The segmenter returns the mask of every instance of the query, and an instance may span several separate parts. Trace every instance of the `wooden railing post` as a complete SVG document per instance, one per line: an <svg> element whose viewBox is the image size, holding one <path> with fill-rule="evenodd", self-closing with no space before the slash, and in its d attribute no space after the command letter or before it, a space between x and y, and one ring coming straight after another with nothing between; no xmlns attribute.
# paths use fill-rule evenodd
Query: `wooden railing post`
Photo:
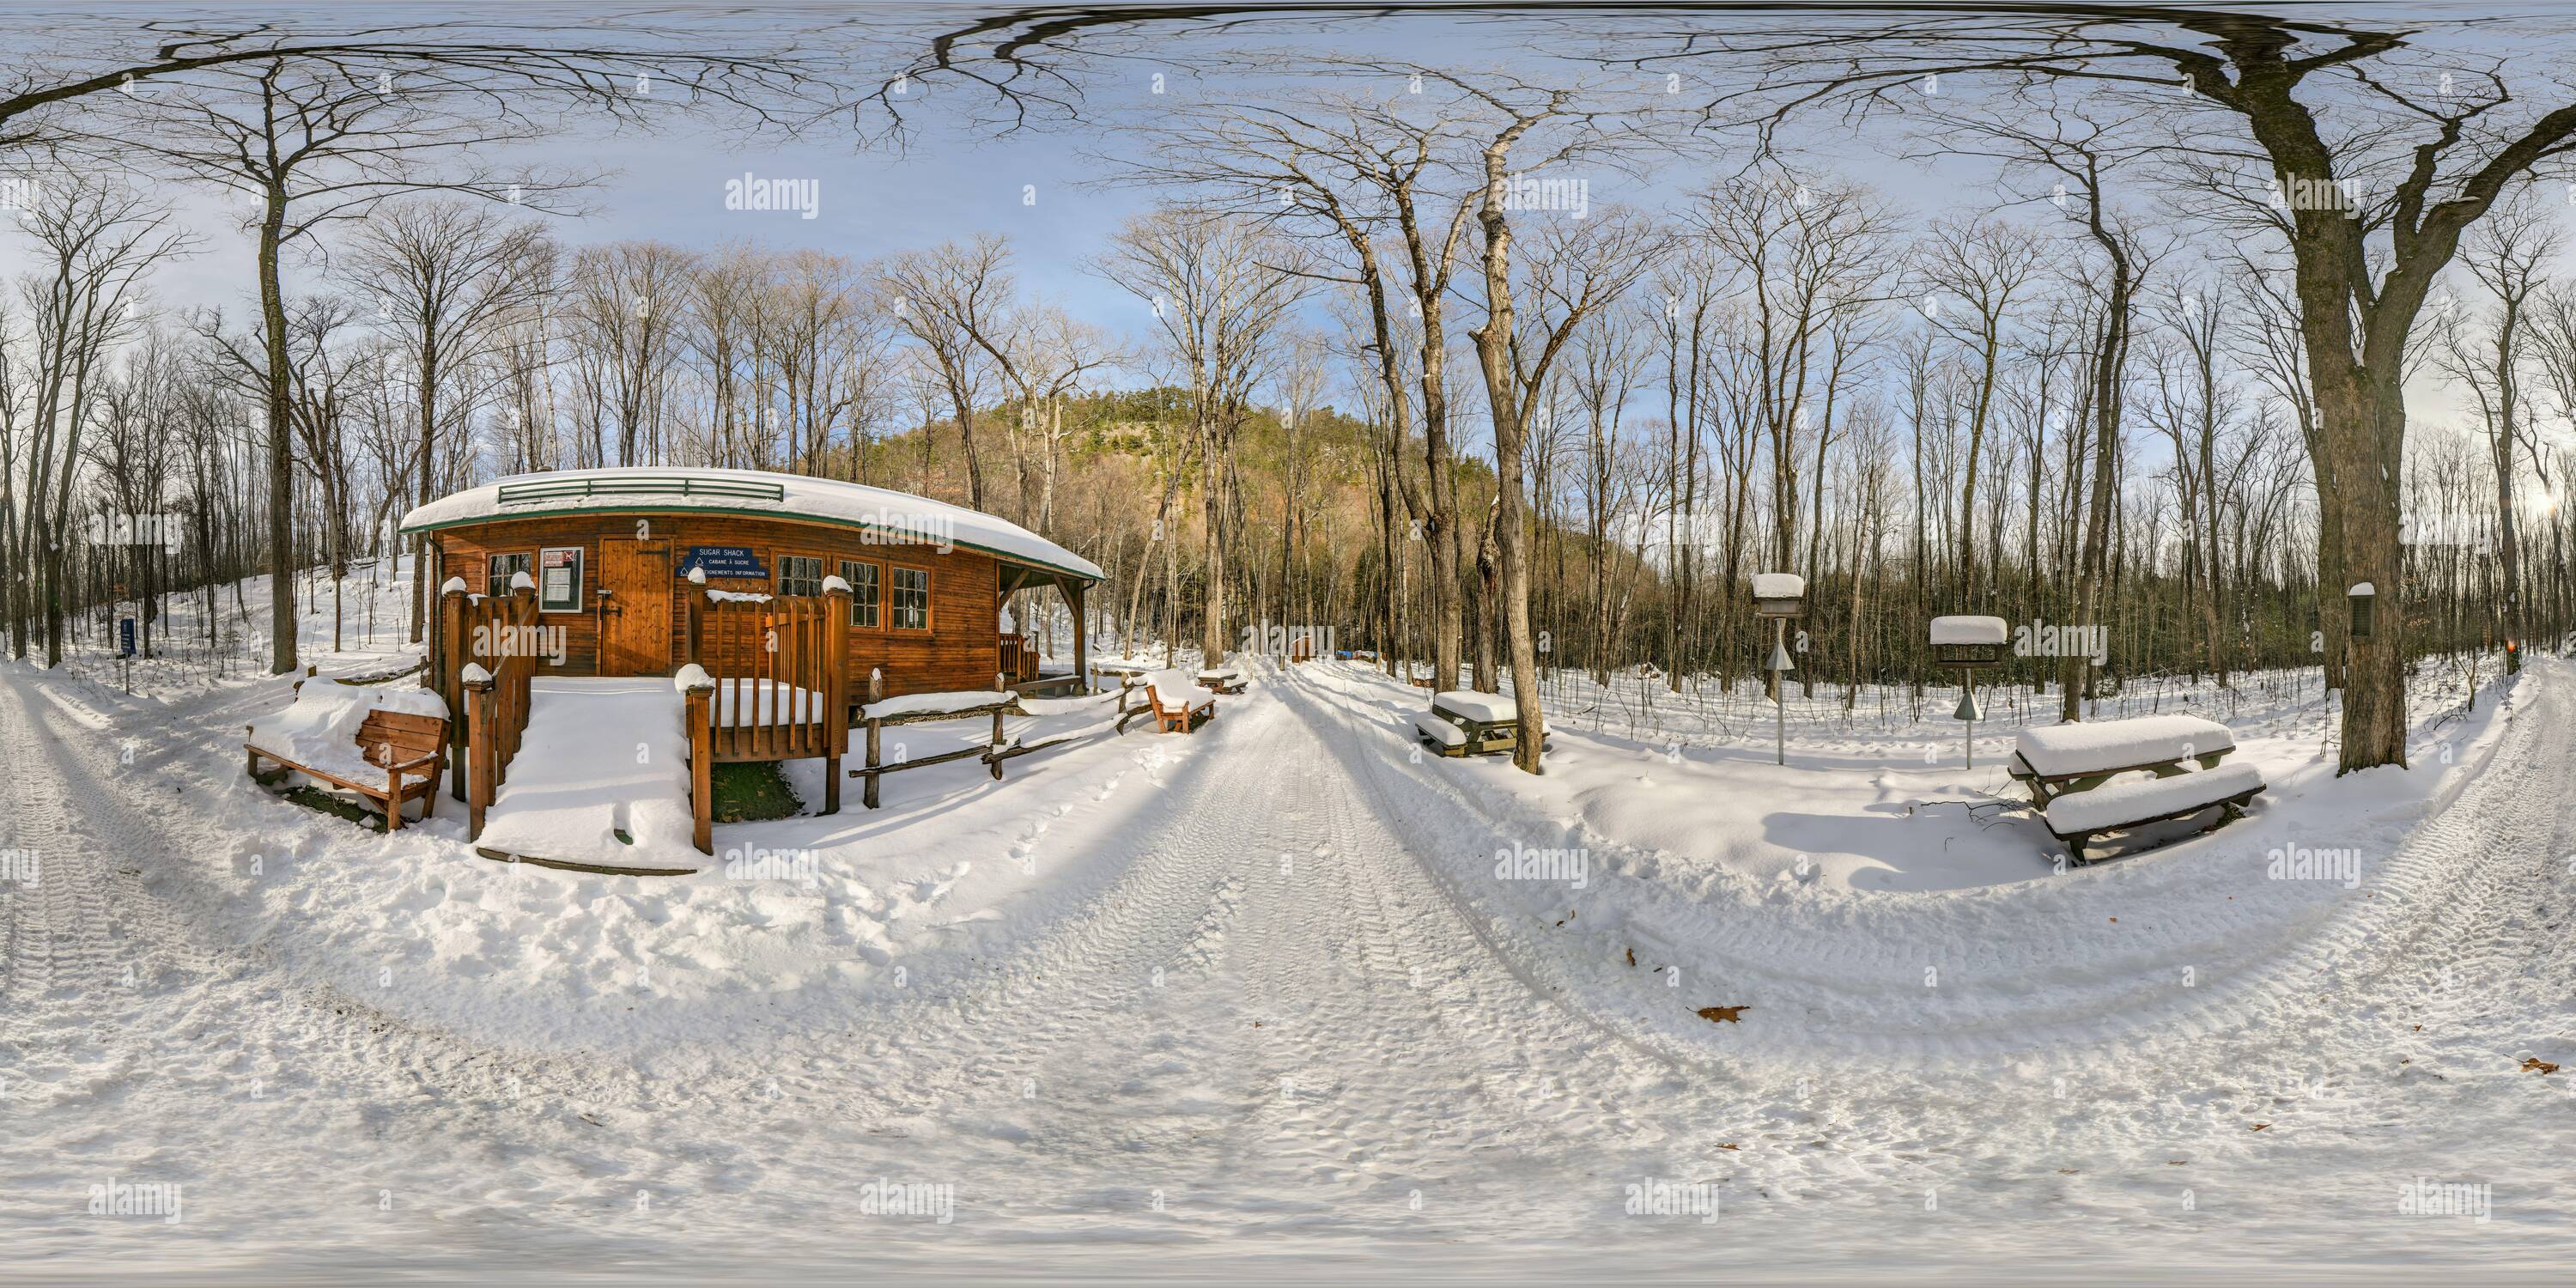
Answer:
<svg viewBox="0 0 2576 1288"><path fill-rule="evenodd" d="M469 727L467 779L470 783L468 799L469 838L478 838L483 829L486 810L491 805L497 788L495 727L498 721L497 700L493 676L477 663L468 663L460 676Z"/></svg>
<svg viewBox="0 0 2576 1288"><path fill-rule="evenodd" d="M693 663L683 670L679 683L684 699L684 717L690 756L690 798L693 817L693 844L700 853L712 855L712 766L714 755L710 707L716 685Z"/></svg>
<svg viewBox="0 0 2576 1288"><path fill-rule="evenodd" d="M702 615L705 602L706 579L704 568L692 568L688 577L688 589L684 592L686 609L681 664L703 664L705 659L701 655Z"/></svg>
<svg viewBox="0 0 2576 1288"><path fill-rule="evenodd" d="M1004 748L1005 733L1003 711L997 707L992 716L991 744L988 753L992 778L998 781L1004 777L1000 755ZM996 690L1005 694L1011 691L1004 676L996 674Z"/></svg>
<svg viewBox="0 0 2576 1288"><path fill-rule="evenodd" d="M465 764L468 744L466 698L459 679L467 656L466 624L467 595L462 577L452 577L445 583L441 597L441 628L440 655L430 667L442 697L450 706L449 736L450 794L457 801L467 801L469 789L464 775L453 768Z"/></svg>
<svg viewBox="0 0 2576 1288"><path fill-rule="evenodd" d="M840 808L841 776L840 765L848 745L848 633L854 591L836 576L827 582L823 688L824 696L826 791L824 815L836 814Z"/></svg>
<svg viewBox="0 0 2576 1288"><path fill-rule="evenodd" d="M879 770L881 763L881 720L871 716L865 720L865 757L866 773L863 780L863 806L869 809L879 808ZM883 677L881 669L871 668L868 689L868 702L871 706L883 701Z"/></svg>

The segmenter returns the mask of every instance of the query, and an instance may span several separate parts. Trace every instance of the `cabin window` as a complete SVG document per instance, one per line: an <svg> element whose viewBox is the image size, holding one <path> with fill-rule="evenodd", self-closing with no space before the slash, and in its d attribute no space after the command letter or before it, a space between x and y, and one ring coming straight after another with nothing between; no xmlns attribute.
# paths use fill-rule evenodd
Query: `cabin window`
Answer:
<svg viewBox="0 0 2576 1288"><path fill-rule="evenodd" d="M531 553L516 553L512 554L495 554L488 556L486 593L493 596L510 595L514 576L519 573L533 573Z"/></svg>
<svg viewBox="0 0 2576 1288"><path fill-rule="evenodd" d="M925 630L929 628L929 578L926 570L897 567L892 570L892 625L898 629Z"/></svg>
<svg viewBox="0 0 2576 1288"><path fill-rule="evenodd" d="M821 594L821 583L823 576L823 561L816 557L781 555L777 561L777 594L784 596L817 596Z"/></svg>
<svg viewBox="0 0 2576 1288"><path fill-rule="evenodd" d="M850 613L850 626L873 629L881 625L881 597L882 589L880 565L841 559L838 565L840 577L851 586L853 595Z"/></svg>

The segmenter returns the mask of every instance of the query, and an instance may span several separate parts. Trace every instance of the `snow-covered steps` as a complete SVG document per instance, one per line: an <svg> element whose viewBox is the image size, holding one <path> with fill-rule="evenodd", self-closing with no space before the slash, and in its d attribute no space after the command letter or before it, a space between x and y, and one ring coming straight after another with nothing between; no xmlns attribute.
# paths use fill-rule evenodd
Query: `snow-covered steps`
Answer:
<svg viewBox="0 0 2576 1288"><path fill-rule="evenodd" d="M693 872L707 861L694 847L688 792L687 744L680 703L666 678L565 678L533 679L528 727L476 844L486 855L598 868Z"/></svg>

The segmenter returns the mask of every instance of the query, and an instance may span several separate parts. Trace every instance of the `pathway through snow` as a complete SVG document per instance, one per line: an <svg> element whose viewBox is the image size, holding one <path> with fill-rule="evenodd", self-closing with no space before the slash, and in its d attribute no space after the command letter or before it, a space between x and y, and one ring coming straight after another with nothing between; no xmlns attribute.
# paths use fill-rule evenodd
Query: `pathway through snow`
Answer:
<svg viewBox="0 0 2576 1288"><path fill-rule="evenodd" d="M1076 1246L1135 1270L1207 1270L1249 1255L1304 1269L1483 1260L1524 1275L1558 1264L1634 1275L1725 1266L1783 1276L2009 1256L2090 1268L2106 1253L2160 1269L2431 1255L2522 1266L2568 1255L2576 1076L2514 1073L2519 1052L2565 1058L2576 979L2565 854L2576 847L2576 677L2543 667L2488 770L2393 863L2376 899L2281 933L2280 952L2236 986L2189 991L2096 981L2093 1016L2018 994L2009 975L1962 981L1980 1023L1953 1038L1894 1025L1878 1000L1854 1012L1887 1048L1758 1037L1766 1003L1846 970L1786 925L1745 945L1718 1001L1752 1004L1741 1026L1670 1022L1677 991L1603 962L1597 945L1459 882L1478 856L1512 843L1442 783L1454 764L1414 765L1318 671L1269 681L1200 735L1225 741L1152 790L1169 791L1115 876L968 973L921 979L861 1029L729 1042L691 1076L647 1079L631 1054L493 1049L374 1010L226 941L196 870L236 851L153 766L206 748L164 744L122 763L115 738L63 721L48 677L0 669L0 846L40 852L40 882L1 885L7 954L0 962L0 1220L18 1266L159 1263L203 1272L282 1261L559 1275L577 1268L729 1273L733 1256L784 1274L861 1257L881 1266L1062 1272ZM2396 1185L2416 1177L2494 1184L2495 1221L2398 1217ZM185 1183L184 1221L89 1217L86 1187L111 1180ZM882 1181L953 1186L953 1220L862 1212L863 1186ZM1721 1215L1626 1215L1630 1185L1711 1182Z"/></svg>

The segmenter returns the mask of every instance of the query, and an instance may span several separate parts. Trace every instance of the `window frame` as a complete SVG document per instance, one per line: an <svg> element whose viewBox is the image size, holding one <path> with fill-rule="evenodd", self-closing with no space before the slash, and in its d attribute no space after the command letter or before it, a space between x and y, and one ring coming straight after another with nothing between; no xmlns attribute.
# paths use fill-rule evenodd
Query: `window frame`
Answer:
<svg viewBox="0 0 2576 1288"><path fill-rule="evenodd" d="M887 598L886 629L890 631L916 631L927 634L935 630L934 593L934 577L928 567L888 563L887 568ZM907 572L917 574L921 579L921 625L905 626L900 619L900 575Z"/></svg>
<svg viewBox="0 0 2576 1288"><path fill-rule="evenodd" d="M884 572L885 565L878 561L836 557L837 574L852 588L852 598L850 627L856 630L881 631L887 628L888 613L886 598L889 581ZM873 593L862 596L859 579L852 575L854 569L867 568L875 572ZM863 607L873 620L864 622L859 619Z"/></svg>
<svg viewBox="0 0 2576 1288"><path fill-rule="evenodd" d="M486 551L486 597L497 597L511 594L511 579L515 572L527 572L534 580L536 561L534 550L524 551ZM493 566L503 560L518 560L521 566L508 572L498 572Z"/></svg>
<svg viewBox="0 0 2576 1288"><path fill-rule="evenodd" d="M813 567L810 591L804 592L807 597L821 596L821 584L827 574L825 570L827 561L823 556L780 553L773 556L773 595L780 597L795 597L798 593L788 589L790 562L800 560L811 563Z"/></svg>

